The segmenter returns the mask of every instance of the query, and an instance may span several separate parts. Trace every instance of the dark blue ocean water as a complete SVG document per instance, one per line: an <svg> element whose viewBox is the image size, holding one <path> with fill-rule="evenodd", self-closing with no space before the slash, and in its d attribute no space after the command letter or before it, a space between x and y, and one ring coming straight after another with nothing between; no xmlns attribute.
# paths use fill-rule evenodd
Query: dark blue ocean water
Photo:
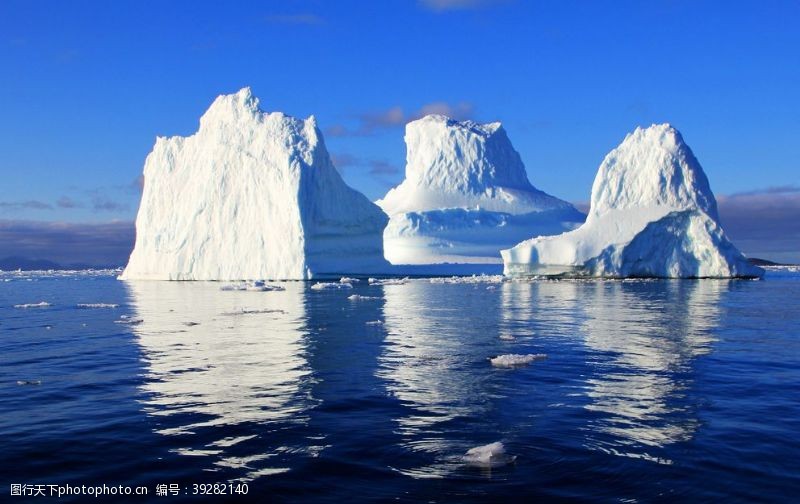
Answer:
<svg viewBox="0 0 800 504"><path fill-rule="evenodd" d="M0 500L20 501L10 495L11 484L148 485L151 497L126 500L306 502L516 502L535 498L613 501L793 501L800 495L800 274L770 274L763 281L539 281L515 283L439 284L422 279L402 285L370 286L361 281L351 290L314 291L305 283L285 283L283 292L221 291L218 283L125 283L106 275L2 275L0 291ZM495 467L477 467L464 462L467 449L500 440L515 462ZM246 481L247 497L191 497L192 484ZM488 357L509 354L547 354L548 358L514 370L491 367ZM179 484L180 496L154 497L158 485ZM118 303L114 308L77 308L78 303ZM51 306L18 308L13 305L43 301ZM353 293L372 299L348 300Z"/></svg>

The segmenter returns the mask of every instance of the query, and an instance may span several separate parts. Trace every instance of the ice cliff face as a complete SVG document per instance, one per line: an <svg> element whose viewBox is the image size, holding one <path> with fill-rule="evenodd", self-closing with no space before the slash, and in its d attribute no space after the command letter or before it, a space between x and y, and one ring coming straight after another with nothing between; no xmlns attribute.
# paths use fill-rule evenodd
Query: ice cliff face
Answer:
<svg viewBox="0 0 800 504"><path fill-rule="evenodd" d="M385 256L393 264L471 263L500 263L499 250L533 234L554 234L573 228L583 222L584 216L571 205L536 189L529 181L523 164L500 123L478 124L471 121L459 122L440 115L430 115L406 125L407 162L405 180L376 203L392 218L384 234Z"/></svg>
<svg viewBox="0 0 800 504"><path fill-rule="evenodd" d="M578 229L556 236L541 236L525 241L502 253L507 274L549 274L566 273L597 276L714 277L760 276L764 271L750 265L744 257L729 241L720 227L715 199L703 170L677 130L666 123L644 129L638 128L604 158L593 185L590 211L585 224Z"/></svg>
<svg viewBox="0 0 800 504"><path fill-rule="evenodd" d="M385 269L382 247L382 233L387 221L386 216L364 196L346 185L332 164L314 117L303 120L281 114L262 112L248 87L235 94L219 96L200 120L200 129L190 137L159 138L145 162L144 173L145 184L136 224L137 233L135 247L122 279L215 280L256 279L307 279L315 275L356 271L365 272Z"/></svg>

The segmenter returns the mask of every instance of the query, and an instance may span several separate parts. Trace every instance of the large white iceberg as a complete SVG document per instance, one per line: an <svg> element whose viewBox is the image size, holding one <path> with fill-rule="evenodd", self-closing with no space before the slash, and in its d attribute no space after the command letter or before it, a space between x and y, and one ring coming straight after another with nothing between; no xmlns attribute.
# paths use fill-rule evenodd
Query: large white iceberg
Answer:
<svg viewBox="0 0 800 504"><path fill-rule="evenodd" d="M747 260L729 241L720 226L716 201L702 168L678 131L667 123L635 130L615 149L608 154L600 166L592 188L591 207L585 224L578 229L556 236L539 236L502 251L506 274L567 274L618 277L750 277L763 275L762 270L749 264Z"/></svg>
<svg viewBox="0 0 800 504"><path fill-rule="evenodd" d="M188 137L158 138L144 166L144 189L136 223L136 243L122 279L208 280L279 279L306 279L319 275L355 272L385 271L387 264L383 258L382 235L387 219L383 212L360 193L347 186L333 165L313 115L304 121L279 112L267 113L261 111L249 87L235 94L219 96L200 120L199 131Z"/></svg>
<svg viewBox="0 0 800 504"><path fill-rule="evenodd" d="M405 180L376 203L391 217L384 234L385 257L394 264L481 263L500 263L499 249L509 247L532 234L556 234L574 228L584 221L585 216L568 203L536 189L529 181L523 164L500 123L479 124L471 121L459 122L440 115L429 115L406 125L407 160Z"/></svg>

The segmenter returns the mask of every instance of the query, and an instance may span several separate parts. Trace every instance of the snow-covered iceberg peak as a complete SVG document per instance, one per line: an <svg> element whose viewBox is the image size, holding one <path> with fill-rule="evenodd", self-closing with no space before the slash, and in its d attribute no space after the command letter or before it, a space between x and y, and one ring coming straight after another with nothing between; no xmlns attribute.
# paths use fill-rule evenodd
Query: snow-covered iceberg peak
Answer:
<svg viewBox="0 0 800 504"><path fill-rule="evenodd" d="M136 222L137 234L135 247L122 279L226 280L269 279L304 279L322 274L385 271L381 235L388 220L381 210L361 194L346 185L333 165L313 116L303 120L279 112L267 113L259 110L259 102L248 87L236 93L218 97L200 120L199 131L188 137L159 137L145 162L143 195Z"/></svg>
<svg viewBox="0 0 800 504"><path fill-rule="evenodd" d="M405 180L377 203L390 215L405 212L419 212L449 208L478 207L485 210L518 214L570 205L535 188L528 179L524 165L519 155L512 145L500 122L481 124L470 121L457 121L441 115L429 115L407 124L405 138L407 153Z"/></svg>
<svg viewBox="0 0 800 504"><path fill-rule="evenodd" d="M623 142L606 156L600 166L592 188L590 217L601 215L610 210L620 210L653 206L677 209L697 208L717 220L717 205L706 176L691 150L675 128L666 123L645 128L637 127L635 131L627 135Z"/></svg>
<svg viewBox="0 0 800 504"><path fill-rule="evenodd" d="M570 204L535 188L529 181L524 164L499 122L481 124L470 121L457 121L441 115L430 115L406 124L407 161L404 181L377 202L391 218L384 234L385 257L394 264L475 263L500 263L499 249L510 246L531 234L553 234L572 229L586 218Z"/></svg>
<svg viewBox="0 0 800 504"><path fill-rule="evenodd" d="M592 188L591 207L586 223L577 229L555 236L541 236L530 239L502 252L506 274L563 274L620 277L751 277L763 275L763 270L751 265L726 237L719 222L716 202L705 173L678 131L667 123L638 129L626 137L622 143L608 154L601 164Z"/></svg>

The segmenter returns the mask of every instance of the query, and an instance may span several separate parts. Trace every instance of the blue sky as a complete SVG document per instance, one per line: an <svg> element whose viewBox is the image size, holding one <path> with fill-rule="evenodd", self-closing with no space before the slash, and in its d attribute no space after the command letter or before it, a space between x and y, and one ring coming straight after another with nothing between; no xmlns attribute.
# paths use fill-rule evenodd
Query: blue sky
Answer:
<svg viewBox="0 0 800 504"><path fill-rule="evenodd" d="M605 154L636 126L667 121L679 128L704 167L716 194L731 201L776 194L793 202L800 197L800 2L747 2L661 1L580 1L464 0L227 2L129 1L2 1L0 9L0 220L81 223L129 222L134 218L139 196L136 180L156 135L191 135L214 96L250 85L266 110L319 118L329 148L348 183L374 200L401 180L404 162L403 123L427 110L483 121L502 120L536 187L569 201L587 201L596 169Z"/></svg>

